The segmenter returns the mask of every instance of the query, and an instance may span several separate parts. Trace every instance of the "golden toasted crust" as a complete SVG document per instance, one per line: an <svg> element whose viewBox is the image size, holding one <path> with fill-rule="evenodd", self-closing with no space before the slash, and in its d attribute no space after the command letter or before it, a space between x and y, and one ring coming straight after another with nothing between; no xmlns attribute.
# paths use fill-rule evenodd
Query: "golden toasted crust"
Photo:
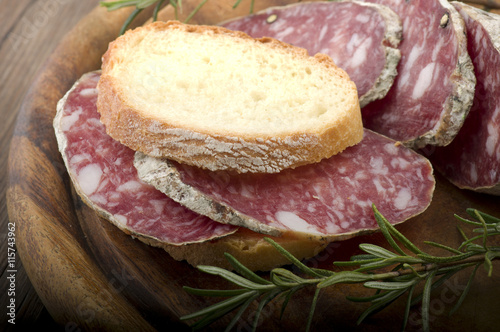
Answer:
<svg viewBox="0 0 500 332"><path fill-rule="evenodd" d="M362 138L363 129L355 85L344 71L337 67L330 57L320 53L311 58L305 49L292 46L271 38L254 39L242 32L232 31L222 27L185 25L174 21L168 22L156 22L129 32L111 44L103 58L102 75L98 85L99 95L97 106L109 135L132 149L157 157L166 157L184 163L213 170L233 170L237 172L278 172L284 169L320 161L342 151L346 148L358 143ZM221 130L204 127L198 123L178 124L173 121L167 121L146 109L141 109L130 104L129 94L113 75L112 71L123 59L124 49L135 42L136 34L146 34L152 31L166 31L179 30L189 33L196 33L208 35L224 35L265 45L271 49L283 50L322 68L326 75L336 75L345 87L341 94L347 101L348 106L340 111L336 118L316 124L304 129L285 132L270 130L264 134L245 134L230 126ZM186 99L197 97L187 95ZM247 113L253 110L242 110Z"/></svg>
<svg viewBox="0 0 500 332"><path fill-rule="evenodd" d="M252 271L267 271L277 267L292 263L291 261L280 253L268 242L264 239L265 235L256 233L244 228L240 228L237 232L228 236L207 242L203 243L197 243L180 246L164 245L148 238L138 238L142 241L153 246L159 246L169 253L173 258L180 261L184 260L193 266L202 265L209 265L216 266L228 269L232 269L232 267L226 258L225 253L230 254ZM329 243L325 241L320 241L304 238L297 238L289 236L281 237L267 237L273 240L289 252L295 257L300 260L311 258L322 252Z"/></svg>

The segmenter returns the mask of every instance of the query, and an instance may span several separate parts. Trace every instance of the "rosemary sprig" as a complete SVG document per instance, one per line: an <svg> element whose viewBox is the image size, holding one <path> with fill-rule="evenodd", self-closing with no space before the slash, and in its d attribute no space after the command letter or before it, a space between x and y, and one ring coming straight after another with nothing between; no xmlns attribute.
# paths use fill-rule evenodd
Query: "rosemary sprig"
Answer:
<svg viewBox="0 0 500 332"><path fill-rule="evenodd" d="M140 13L145 9L155 4L155 7L153 13L153 21L157 21L157 15L165 0L119 0L115 1L108 1L110 2L102 1L101 0L100 5L107 8L108 11L112 11L128 7L135 7L135 9L129 16L122 26L119 35L121 35L127 30L131 23L137 16ZM181 0L169 0L169 4L170 4L176 9L175 13L177 19L177 7L181 5Z"/></svg>
<svg viewBox="0 0 500 332"><path fill-rule="evenodd" d="M116 1L101 1L100 5L107 8L110 11L128 7L135 7L135 9L129 16L122 26L119 35L123 35L134 19L145 9L151 6L155 6L152 17L153 21L157 20L159 10L161 9L164 4L165 0L118 0ZM174 9L175 20L179 20L178 13L182 11L182 0L168 0L167 5L171 5ZM192 18L203 6L208 0L202 0L190 14L186 18L183 22L185 23L189 22ZM253 13L254 3L255 0L250 0L250 13ZM236 0L235 4L233 5L233 9L239 6L242 0Z"/></svg>
<svg viewBox="0 0 500 332"><path fill-rule="evenodd" d="M259 301L252 327L256 329L258 320L263 308L271 302L281 299L281 316L295 292L306 287L316 287L315 296L311 299L306 331L310 329L314 316L314 311L320 291L324 288L340 284L361 284L366 288L375 290L374 295L365 297L347 297L349 301L370 303L369 307L362 313L357 322L361 324L363 320L388 306L396 300L406 294L407 298L402 324L403 331L407 323L411 306L421 303L423 330L429 331L429 309L432 292L458 272L470 267L474 267L467 284L455 306L450 310L450 314L455 312L465 299L480 265L485 266L489 276L491 276L494 260L500 259L500 247L488 245L488 237L500 234L500 219L473 209L465 210L475 220L471 220L455 215L457 220L477 227L472 231L481 235L470 238L459 228L464 240L458 249L430 241L424 243L451 253L446 256L435 256L424 252L402 234L373 206L374 215L383 235L394 252L373 244L361 244L360 248L365 254L352 256L350 261L334 262L334 266L358 268L336 272L324 269L315 269L308 267L271 239L265 238L278 252L288 258L300 271L300 275L283 268L276 268L270 271L268 278L264 278L251 271L230 255L225 254L235 272L216 267L198 265L198 269L206 273L217 275L240 287L234 290L206 290L183 287L188 293L204 296L226 297L225 300L191 314L181 317L182 320L200 319L191 326L195 330L205 327L228 313L239 309L226 330L230 330L252 302ZM423 284L422 291L417 294L416 285ZM406 248L410 253L405 252L402 247Z"/></svg>

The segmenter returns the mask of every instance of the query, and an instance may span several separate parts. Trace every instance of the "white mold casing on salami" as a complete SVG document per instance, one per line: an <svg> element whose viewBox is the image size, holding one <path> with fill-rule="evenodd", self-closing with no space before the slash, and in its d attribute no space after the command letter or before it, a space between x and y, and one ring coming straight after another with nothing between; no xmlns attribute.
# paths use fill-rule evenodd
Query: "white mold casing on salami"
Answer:
<svg viewBox="0 0 500 332"><path fill-rule="evenodd" d="M122 145L107 135L104 126L100 121L96 106L97 93L96 86L100 76L100 72L93 72L84 75L58 103L54 126L59 148L76 191L85 203L122 230L152 245L181 245L201 242L226 236L235 232L238 228L215 222L204 216L197 214L175 202L151 186L140 180L133 165L134 151Z"/></svg>
<svg viewBox="0 0 500 332"><path fill-rule="evenodd" d="M454 4L464 18L467 27L468 49L473 62L477 79L476 92L472 108L460 132L451 144L445 147L426 150L436 169L442 173L454 184L460 188L500 195L500 15L486 12L465 4L457 2Z"/></svg>
<svg viewBox="0 0 500 332"><path fill-rule="evenodd" d="M373 205L393 224L399 223L425 211L432 199L435 183L432 167L428 160L405 146L372 131L365 130L364 137L360 143L335 156L315 164L303 166L273 174L234 174L224 171L214 172L136 153L135 162L139 177L182 204L199 213L221 222L246 227L258 232L265 228L275 229L278 233L330 241L347 238L379 228L374 218Z"/></svg>
<svg viewBox="0 0 500 332"><path fill-rule="evenodd" d="M264 37L272 37L293 45L305 48L309 54L323 53L331 57L337 65L345 70L356 84L361 107L377 99L384 98L392 84L397 73L396 68L401 56L398 48L402 33L402 27L398 16L386 6L357 2L321 2L300 3L279 7L271 7L255 14L222 22L221 25L230 29L242 31L255 38Z"/></svg>
<svg viewBox="0 0 500 332"><path fill-rule="evenodd" d="M444 0L365 0L366 2L383 4L394 10L400 17L403 23L403 39L399 46L402 56L398 66L398 74L392 87L387 96L368 105L362 109L364 125L368 128L400 141L413 148L421 148L427 145L444 146L450 143L459 131L472 104L475 85L473 66L467 51L465 29L463 19L453 6Z"/></svg>

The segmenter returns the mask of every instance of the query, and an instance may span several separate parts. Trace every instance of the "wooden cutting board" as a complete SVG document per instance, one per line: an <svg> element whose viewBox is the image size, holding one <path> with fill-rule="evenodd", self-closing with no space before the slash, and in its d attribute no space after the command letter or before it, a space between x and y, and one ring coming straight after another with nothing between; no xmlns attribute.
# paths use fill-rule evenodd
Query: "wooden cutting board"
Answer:
<svg viewBox="0 0 500 332"><path fill-rule="evenodd" d="M231 286L218 278L201 273L184 262L177 262L162 250L148 246L123 233L106 221L102 220L75 195L58 151L52 125L56 103L83 73L99 68L100 58L130 12L126 10L109 13L104 8L97 8L71 30L49 59L33 84L21 108L10 151L8 205L10 219L16 223L17 248L30 279L49 312L57 322L70 330L102 328L108 330L164 330L168 327L183 330L189 328L178 317L205 307L215 300L189 295L183 291L182 286L205 288L226 288ZM496 265L494 275L488 278L483 268L479 270L471 292L459 311L449 318L448 311L458 300L459 293L467 282L468 272L455 276L434 293L431 303L431 327L435 330L472 331L492 331L500 325L500 269ZM425 213L399 226L399 230L418 245L424 246L423 241L430 240L456 247L461 241L453 214L465 215L465 208L472 207L500 217L500 198L459 190L437 175L437 186L432 204ZM359 285L339 285L325 290L320 296L312 330L354 330L373 331L400 330L404 302L399 301L357 326L356 321L367 305L353 303L345 299L346 295L358 296L372 294ZM313 290L302 290L290 303L281 321L279 317L280 303L270 304L263 312L258 330L296 331L305 326ZM381 234L374 234L332 244L322 253L308 262L310 266L330 268L333 261L344 260L357 253L359 243L370 242L386 246ZM218 0L207 3L191 22L213 24L228 18L248 13L248 3L232 10L233 0ZM416 331L422 328L420 312L415 307L410 314L408 330ZM285 4L287 0L256 1L256 10L273 5ZM197 1L183 0L183 19L196 6ZM251 310L237 325L236 329L247 330L252 316ZM230 320L230 316L215 323L212 328L220 331ZM173 10L167 9L162 12L162 19L174 18ZM144 22L150 13L144 13L135 23ZM437 254L444 253L429 249Z"/></svg>

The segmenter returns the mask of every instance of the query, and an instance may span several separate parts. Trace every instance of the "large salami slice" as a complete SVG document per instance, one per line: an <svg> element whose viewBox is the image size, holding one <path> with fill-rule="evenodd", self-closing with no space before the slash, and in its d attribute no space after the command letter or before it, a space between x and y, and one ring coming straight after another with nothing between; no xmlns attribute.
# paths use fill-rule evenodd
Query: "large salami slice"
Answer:
<svg viewBox="0 0 500 332"><path fill-rule="evenodd" d="M236 227L215 222L204 216L197 214L175 202L151 186L141 181L133 164L134 152L114 140L106 134L104 125L100 123L96 105L97 93L96 86L100 76L97 71L83 76L58 104L58 113L53 121L60 150L76 190L85 202L121 229L151 244L166 244L179 245L202 242L231 234L236 231Z"/></svg>
<svg viewBox="0 0 500 332"><path fill-rule="evenodd" d="M444 146L450 143L460 129L472 103L475 81L472 64L467 52L466 38L463 20L454 7L445 0L365 0L369 2L383 4L394 10L403 21L403 39L399 47L402 55L398 68L398 74L391 89L385 98L371 103L362 109L364 125L368 128L405 143L409 147L418 148L428 145Z"/></svg>
<svg viewBox="0 0 500 332"><path fill-rule="evenodd" d="M323 53L329 55L337 65L345 70L356 84L361 107L374 100L384 97L391 86L397 73L396 68L400 58L400 53L397 47L401 39L402 27L398 16L386 6L354 2L311 2L294 4L281 7L272 7L252 15L221 23L224 27L245 32L254 37L272 37L297 46L307 49L310 54Z"/></svg>
<svg viewBox="0 0 500 332"><path fill-rule="evenodd" d="M435 165L436 169L442 173L453 183L459 187L500 195L500 54L500 16L480 10L462 3L454 3L465 20L467 29L468 49L473 62L477 79L476 92L472 108L460 132L449 146L427 151L432 153L429 157Z"/></svg>
<svg viewBox="0 0 500 332"><path fill-rule="evenodd" d="M258 231L265 227L273 229L280 233L329 240L346 238L377 228L372 209L373 204L393 223L400 223L424 211L430 203L433 193L435 182L431 165L427 159L408 148L382 135L366 130L362 142L347 149L342 153L319 163L283 171L277 174L233 174L223 171L213 172L147 156L137 153L135 163L140 178L154 186L182 204L215 220L246 227Z"/></svg>

